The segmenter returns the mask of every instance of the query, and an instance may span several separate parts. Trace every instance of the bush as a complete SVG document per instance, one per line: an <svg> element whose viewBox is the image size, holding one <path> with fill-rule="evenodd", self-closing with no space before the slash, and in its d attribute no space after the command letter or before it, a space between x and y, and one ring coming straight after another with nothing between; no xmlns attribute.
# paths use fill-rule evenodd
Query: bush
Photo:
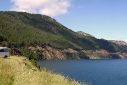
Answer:
<svg viewBox="0 0 127 85"><path fill-rule="evenodd" d="M36 60L32 59L30 61L32 64L33 65L39 69L40 69L40 65L38 64Z"/></svg>
<svg viewBox="0 0 127 85"><path fill-rule="evenodd" d="M85 52L80 51L79 53L79 57L82 59L89 59L89 58L85 53Z"/></svg>

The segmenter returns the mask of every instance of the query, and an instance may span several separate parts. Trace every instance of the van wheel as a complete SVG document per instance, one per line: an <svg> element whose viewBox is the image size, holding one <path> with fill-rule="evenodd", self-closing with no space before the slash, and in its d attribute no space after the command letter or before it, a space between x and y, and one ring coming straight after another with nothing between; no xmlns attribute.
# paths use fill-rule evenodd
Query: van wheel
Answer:
<svg viewBox="0 0 127 85"><path fill-rule="evenodd" d="M9 56L5 55L4 58L7 58Z"/></svg>

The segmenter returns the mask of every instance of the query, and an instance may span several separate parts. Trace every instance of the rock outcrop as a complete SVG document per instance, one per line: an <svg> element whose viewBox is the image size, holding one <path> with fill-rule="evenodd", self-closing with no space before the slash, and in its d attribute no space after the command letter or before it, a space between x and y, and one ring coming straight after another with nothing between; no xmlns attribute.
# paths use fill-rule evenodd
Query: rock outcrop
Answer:
<svg viewBox="0 0 127 85"><path fill-rule="evenodd" d="M75 59L126 59L127 57L127 53L121 52L114 52L116 53L110 52L106 52L108 51L101 49L103 50L94 50L96 51L90 50L83 50L79 52L80 51L75 50L70 48L61 50L62 49L56 49L49 46L44 47L44 48L38 46L36 47L29 47L29 49L34 50L41 50L42 52L42 54L41 59L44 60L60 60Z"/></svg>

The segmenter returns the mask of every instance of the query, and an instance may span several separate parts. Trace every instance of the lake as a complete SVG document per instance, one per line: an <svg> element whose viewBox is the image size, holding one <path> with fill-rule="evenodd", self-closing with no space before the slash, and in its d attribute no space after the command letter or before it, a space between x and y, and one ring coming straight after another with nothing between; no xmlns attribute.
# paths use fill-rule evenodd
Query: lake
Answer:
<svg viewBox="0 0 127 85"><path fill-rule="evenodd" d="M91 82L92 84L93 85L127 85L127 60L125 59L121 60L123 59L112 59L110 60L59 60L43 61L38 61L38 62L41 66L42 68L45 67L49 70L53 70L54 72L64 74L62 75L67 76L71 77L71 78L81 82Z"/></svg>

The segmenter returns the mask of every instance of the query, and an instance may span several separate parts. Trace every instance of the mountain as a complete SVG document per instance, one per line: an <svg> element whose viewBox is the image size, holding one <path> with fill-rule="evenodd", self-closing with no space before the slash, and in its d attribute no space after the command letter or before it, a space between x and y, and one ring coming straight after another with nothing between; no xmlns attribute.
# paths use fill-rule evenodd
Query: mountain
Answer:
<svg viewBox="0 0 127 85"><path fill-rule="evenodd" d="M109 41L118 45L127 46L127 43L125 41L115 40L109 40Z"/></svg>
<svg viewBox="0 0 127 85"><path fill-rule="evenodd" d="M19 12L9 11L5 12L1 11L0 14L0 46L5 46L9 47L12 55L21 55L26 56L30 59L44 59L48 60L55 59L83 59L110 58L126 58L127 47L125 46L120 46L116 44L112 43L107 40L102 39L98 39L94 37L89 36L85 36L80 33L75 32L70 29L69 29L58 22L54 19L48 16L44 15L36 14L32 14L24 12Z"/></svg>

